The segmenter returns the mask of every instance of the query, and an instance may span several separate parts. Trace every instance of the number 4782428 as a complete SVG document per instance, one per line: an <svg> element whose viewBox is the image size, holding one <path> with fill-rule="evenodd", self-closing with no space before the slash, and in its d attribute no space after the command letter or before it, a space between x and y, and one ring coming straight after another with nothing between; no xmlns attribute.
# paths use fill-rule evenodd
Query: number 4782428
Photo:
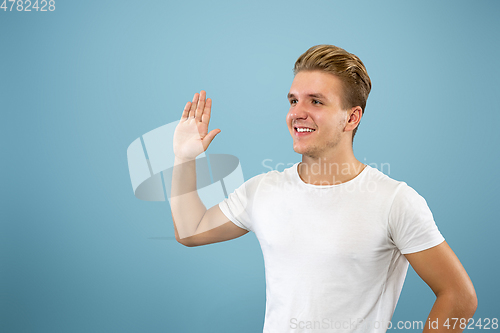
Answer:
<svg viewBox="0 0 500 333"><path fill-rule="evenodd" d="M443 325L449 329L455 329L455 327L459 327L462 330L466 328L470 330L473 329L491 329L495 330L499 328L498 318L486 318L474 320L472 317L468 321L464 318L447 318Z"/></svg>
<svg viewBox="0 0 500 333"><path fill-rule="evenodd" d="M4 11L25 11L23 12L32 11L39 11L43 12L50 11L55 11L55 0L50 0L48 1L44 0L39 0L41 1L35 0L32 4L32 1L28 0L4 0L0 7Z"/></svg>

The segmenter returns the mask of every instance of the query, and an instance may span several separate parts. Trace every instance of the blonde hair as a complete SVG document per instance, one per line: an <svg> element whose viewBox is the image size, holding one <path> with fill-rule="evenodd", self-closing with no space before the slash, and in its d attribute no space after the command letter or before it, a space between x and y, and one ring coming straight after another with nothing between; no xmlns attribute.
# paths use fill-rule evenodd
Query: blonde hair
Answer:
<svg viewBox="0 0 500 333"><path fill-rule="evenodd" d="M343 88L342 107L346 110L356 106L360 106L364 115L366 103L371 87L371 82L366 69L362 61L355 55L333 45L317 45L310 48L297 59L294 68L294 75L301 71L309 71L318 70L333 74L341 80ZM353 139L358 128L353 129Z"/></svg>

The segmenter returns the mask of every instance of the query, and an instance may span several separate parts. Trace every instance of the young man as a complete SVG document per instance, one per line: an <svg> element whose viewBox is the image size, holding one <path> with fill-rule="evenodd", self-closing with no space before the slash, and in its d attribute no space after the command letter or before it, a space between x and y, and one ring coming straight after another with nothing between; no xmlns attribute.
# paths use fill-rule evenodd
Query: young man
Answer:
<svg viewBox="0 0 500 333"><path fill-rule="evenodd" d="M187 246L196 246L229 240L253 231L260 242L265 262L267 299L264 332L385 332L390 323L406 274L408 262L435 293L436 300L423 327L424 332L461 332L465 325L445 325L447 318L462 318L465 322L474 314L477 304L474 288L465 270L438 230L425 200L406 184L393 180L376 169L359 162L354 156L352 148L353 138L362 117L371 87L371 81L363 64L358 57L332 45L318 45L301 54L294 67L295 76L288 95L290 109L286 119L295 151L302 155L302 161L282 172L272 171L250 179L220 204L206 210L196 192L195 158L205 150L220 130L208 130L212 102L203 91L187 103L174 137L175 166L173 172L171 207L177 241Z"/></svg>

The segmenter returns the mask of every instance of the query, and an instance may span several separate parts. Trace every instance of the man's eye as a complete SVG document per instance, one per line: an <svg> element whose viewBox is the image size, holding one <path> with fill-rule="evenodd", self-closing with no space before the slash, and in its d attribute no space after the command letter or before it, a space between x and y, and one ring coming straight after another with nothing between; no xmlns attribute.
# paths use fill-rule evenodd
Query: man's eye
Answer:
<svg viewBox="0 0 500 333"><path fill-rule="evenodd" d="M297 100L293 99L291 101L290 99L290 104L296 104L297 102Z"/></svg>
<svg viewBox="0 0 500 333"><path fill-rule="evenodd" d="M313 100L313 104L323 104L318 100Z"/></svg>

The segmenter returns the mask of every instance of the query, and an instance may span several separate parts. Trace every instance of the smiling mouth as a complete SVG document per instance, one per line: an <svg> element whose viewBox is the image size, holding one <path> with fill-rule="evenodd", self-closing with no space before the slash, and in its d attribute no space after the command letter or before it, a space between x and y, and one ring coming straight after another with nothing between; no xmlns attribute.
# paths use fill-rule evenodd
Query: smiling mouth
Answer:
<svg viewBox="0 0 500 333"><path fill-rule="evenodd" d="M311 133L315 131L314 129L305 127L294 127L295 133L300 134L304 133L305 134L307 133Z"/></svg>

